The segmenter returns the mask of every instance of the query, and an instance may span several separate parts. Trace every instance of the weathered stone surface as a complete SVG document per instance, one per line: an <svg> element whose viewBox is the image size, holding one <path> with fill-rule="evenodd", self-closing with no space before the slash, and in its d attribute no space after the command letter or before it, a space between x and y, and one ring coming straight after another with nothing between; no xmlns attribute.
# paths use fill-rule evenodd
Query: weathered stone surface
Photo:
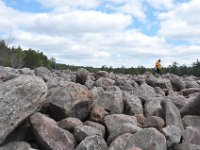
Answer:
<svg viewBox="0 0 200 150"><path fill-rule="evenodd" d="M174 78L173 77L170 81L172 85L174 91L180 91L186 88L185 83L178 77Z"/></svg>
<svg viewBox="0 0 200 150"><path fill-rule="evenodd" d="M99 79L95 81L94 85L98 87L103 87L105 89L109 87L110 86L114 86L115 82L115 81L109 78L100 77Z"/></svg>
<svg viewBox="0 0 200 150"><path fill-rule="evenodd" d="M189 89L184 89L180 92L182 92L184 96L189 96L190 94L199 93L200 93L200 88L187 88Z"/></svg>
<svg viewBox="0 0 200 150"><path fill-rule="evenodd" d="M84 84L88 89L91 89L93 86L95 81L95 77L89 74L87 77L87 78Z"/></svg>
<svg viewBox="0 0 200 150"><path fill-rule="evenodd" d="M166 144L166 140L163 134L162 134L157 130L154 128L147 128L139 131L134 134L131 134L127 133L122 135L118 137L110 144L109 149L110 150L124 150L132 147L136 147L140 148L144 150L167 150Z"/></svg>
<svg viewBox="0 0 200 150"><path fill-rule="evenodd" d="M76 82L81 84L84 85L88 77L89 71L88 71L85 69L84 68L80 68L76 73Z"/></svg>
<svg viewBox="0 0 200 150"><path fill-rule="evenodd" d="M154 87L160 87L162 89L166 89L167 88L166 84L167 80L166 82L163 78L156 78L152 76L148 78L147 77L146 83L151 86Z"/></svg>
<svg viewBox="0 0 200 150"><path fill-rule="evenodd" d="M109 115L105 117L105 124L108 130L109 136L107 140L107 143L110 144L115 137L116 139L116 137L121 135L125 133L134 133L140 130L139 126L138 128L137 125L137 121L135 117L127 115L121 114L112 114L114 115Z"/></svg>
<svg viewBox="0 0 200 150"><path fill-rule="evenodd" d="M66 130L62 129L63 128L58 127L57 123L53 120L40 113L35 113L30 117L30 121L33 132L36 138L36 139L43 149L60 150L74 150L74 149L76 146L76 142L74 137L71 133Z"/></svg>
<svg viewBox="0 0 200 150"><path fill-rule="evenodd" d="M82 124L84 123L80 120L76 118L74 118L68 117L70 118L66 118L56 123L58 123L58 126L71 132L74 132L74 129L78 126L84 125Z"/></svg>
<svg viewBox="0 0 200 150"><path fill-rule="evenodd" d="M159 87L155 87L154 89L156 94L158 95L156 96L165 96L165 92Z"/></svg>
<svg viewBox="0 0 200 150"><path fill-rule="evenodd" d="M108 148L107 144L106 143L102 137L100 136L95 135L93 136L89 136L84 139L77 147L76 150L107 150Z"/></svg>
<svg viewBox="0 0 200 150"><path fill-rule="evenodd" d="M167 143L167 147L169 148L174 146L178 144L179 142L180 144L182 133L182 132L178 127L171 125L170 125L166 127L161 130L161 132L165 135Z"/></svg>
<svg viewBox="0 0 200 150"><path fill-rule="evenodd" d="M167 96L166 99L170 100L175 104L178 109L180 109L187 103L187 99L183 96L181 95L177 95L179 96Z"/></svg>
<svg viewBox="0 0 200 150"><path fill-rule="evenodd" d="M9 143L1 147L0 146L0 150L30 150L31 148L30 144L29 144L26 142L13 142Z"/></svg>
<svg viewBox="0 0 200 150"><path fill-rule="evenodd" d="M135 114L134 117L136 117L138 123L142 125L144 122L145 118L143 114Z"/></svg>
<svg viewBox="0 0 200 150"><path fill-rule="evenodd" d="M186 88L200 88L200 86L196 81L192 80L186 80L185 82Z"/></svg>
<svg viewBox="0 0 200 150"><path fill-rule="evenodd" d="M104 108L96 105L97 106L93 106L91 109L90 114L90 120L97 122L102 123L106 115L108 115L108 114L107 110L106 112Z"/></svg>
<svg viewBox="0 0 200 150"><path fill-rule="evenodd" d="M42 78L45 82L52 78L53 77L52 74L47 68L43 67L38 67L34 70L36 75Z"/></svg>
<svg viewBox="0 0 200 150"><path fill-rule="evenodd" d="M121 77L122 78L117 78L115 82L116 87L117 86L122 90L126 91L130 93L133 93L134 92L134 88L131 84L131 81Z"/></svg>
<svg viewBox="0 0 200 150"><path fill-rule="evenodd" d="M183 133L183 142L186 142L198 145L200 145L200 129L199 129L195 127L190 126L186 127L186 128Z"/></svg>
<svg viewBox="0 0 200 150"><path fill-rule="evenodd" d="M200 129L200 116L196 116L189 115L185 116L184 116L182 120L183 124L185 128L189 126L195 127Z"/></svg>
<svg viewBox="0 0 200 150"><path fill-rule="evenodd" d="M175 146L174 149L175 150L200 150L200 146L198 145L193 144L189 143L182 143L180 144Z"/></svg>
<svg viewBox="0 0 200 150"><path fill-rule="evenodd" d="M35 75L34 71L29 68L21 68L23 69L18 69L19 73L25 75Z"/></svg>
<svg viewBox="0 0 200 150"><path fill-rule="evenodd" d="M45 101L45 99L47 92L47 87L43 80L35 76L25 76L21 75L20 77L13 79L3 83L4 84L0 84L0 143L2 143L8 134L12 132L17 126L31 114L39 108L41 104Z"/></svg>
<svg viewBox="0 0 200 150"><path fill-rule="evenodd" d="M144 128L153 127L159 130L163 128L165 125L165 123L163 119L159 117L155 116L150 116L144 120L143 126Z"/></svg>
<svg viewBox="0 0 200 150"><path fill-rule="evenodd" d="M53 88L49 89L47 98L51 103L51 108L50 106L51 112L51 114L54 119L59 121L60 120L69 117L77 118L81 120L85 119L88 115L93 102L92 99L92 93L84 86L76 83L70 82L65 82L64 86L60 85Z"/></svg>
<svg viewBox="0 0 200 150"><path fill-rule="evenodd" d="M109 73L105 71L99 71L97 72L96 72L95 76L97 81L100 77L108 78L109 77Z"/></svg>
<svg viewBox="0 0 200 150"><path fill-rule="evenodd" d="M165 115L165 119L166 125L173 125L179 128L181 129L179 130L183 130L184 129L180 113L178 109L174 104L172 101L168 100L163 100L161 103L161 105Z"/></svg>
<svg viewBox="0 0 200 150"><path fill-rule="evenodd" d="M141 149L136 147L132 147L127 149L125 150L143 150Z"/></svg>
<svg viewBox="0 0 200 150"><path fill-rule="evenodd" d="M185 105L180 111L181 115L181 116L190 115L200 115L200 108L199 110L200 106L200 93L198 96L191 101L190 101L186 104Z"/></svg>
<svg viewBox="0 0 200 150"><path fill-rule="evenodd" d="M143 108L141 100L136 96L128 93L129 92L123 92L124 106L124 110L125 114L129 115L142 114L143 114Z"/></svg>
<svg viewBox="0 0 200 150"><path fill-rule="evenodd" d="M5 81L13 79L19 77L19 72L16 70L12 68L8 67L4 67L0 66L0 79L5 82Z"/></svg>
<svg viewBox="0 0 200 150"><path fill-rule="evenodd" d="M77 141L80 142L86 138L87 136L91 136L96 135L103 137L102 136L101 130L100 132L97 128L91 126L83 125L84 126L79 126L74 129L74 135Z"/></svg>
<svg viewBox="0 0 200 150"><path fill-rule="evenodd" d="M156 94L154 88L144 83L145 84L141 84L138 89L138 97L142 99L144 101L146 101L150 99L151 98L156 97Z"/></svg>
<svg viewBox="0 0 200 150"><path fill-rule="evenodd" d="M102 107L111 114L119 114L123 113L124 106L122 92L119 88L120 87L114 86L110 86L112 87L108 87L105 91L100 90L99 89L97 93L98 93L94 98L94 105L97 105Z"/></svg>
<svg viewBox="0 0 200 150"><path fill-rule="evenodd" d="M157 97L149 99L149 101L146 101L144 107L144 113L146 117L151 116L157 116L163 118L164 114L164 113L161 106L161 101L165 99L162 97Z"/></svg>
<svg viewBox="0 0 200 150"><path fill-rule="evenodd" d="M102 137L106 136L105 135L106 130L105 127L101 124L94 122L90 121L86 121L85 123L84 121L84 125L90 126L96 128L97 129L102 133Z"/></svg>

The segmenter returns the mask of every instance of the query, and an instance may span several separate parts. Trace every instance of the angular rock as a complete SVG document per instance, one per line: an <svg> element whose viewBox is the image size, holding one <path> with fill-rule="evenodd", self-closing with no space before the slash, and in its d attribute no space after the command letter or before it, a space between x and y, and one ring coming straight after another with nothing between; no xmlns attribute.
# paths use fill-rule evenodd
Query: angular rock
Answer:
<svg viewBox="0 0 200 150"><path fill-rule="evenodd" d="M60 127L69 131L73 133L75 128L78 126L82 126L83 124L84 123L80 120L76 118L74 118L68 117L70 118L66 118L58 122L57 122L59 127Z"/></svg>
<svg viewBox="0 0 200 150"><path fill-rule="evenodd" d="M43 67L38 67L34 70L36 75L42 78L45 82L49 80L49 79L53 77L52 74L47 68Z"/></svg>
<svg viewBox="0 0 200 150"><path fill-rule="evenodd" d="M76 76L76 83L80 83L80 84L84 85L87 79L89 72L90 71L85 70L87 69L81 68L77 71Z"/></svg>
<svg viewBox="0 0 200 150"><path fill-rule="evenodd" d="M76 150L107 150L108 148L108 147L105 141L101 136L93 135L94 136L89 136L84 139L77 147Z"/></svg>
<svg viewBox="0 0 200 150"><path fill-rule="evenodd" d="M164 113L161 106L161 101L165 99L162 97L154 97L156 98L151 98L150 100L145 102L144 109L144 113L146 117L151 116L157 116L163 118L164 114Z"/></svg>
<svg viewBox="0 0 200 150"><path fill-rule="evenodd" d="M33 70L32 70L29 68L21 68L23 69L18 69L19 73L25 75L35 75Z"/></svg>
<svg viewBox="0 0 200 150"><path fill-rule="evenodd" d="M184 116L182 120L183 124L185 128L189 126L195 127L200 129L200 116L196 116L189 115L185 116Z"/></svg>
<svg viewBox="0 0 200 150"><path fill-rule="evenodd" d="M50 89L49 89L47 98L49 102L51 102L50 108L51 110L51 114L54 119L58 121L65 118L70 117L77 118L81 120L85 119L88 115L92 105L92 93L84 86L76 83L70 82L65 82L65 84L64 86L60 85L54 87Z"/></svg>
<svg viewBox="0 0 200 150"><path fill-rule="evenodd" d="M109 78L100 77L99 79L95 81L94 85L98 87L103 87L105 89L109 87L110 86L114 86L115 82L115 81Z"/></svg>
<svg viewBox="0 0 200 150"><path fill-rule="evenodd" d="M112 87L108 87L105 91L99 90L97 96L94 97L94 105L97 105L102 107L111 114L119 114L123 113L124 106L123 101L122 91L118 88L120 87L114 86L110 86Z"/></svg>
<svg viewBox="0 0 200 150"><path fill-rule="evenodd" d="M138 89L138 97L142 99L144 101L146 101L150 99L151 98L156 97L156 94L154 88L144 83L145 84L141 84Z"/></svg>
<svg viewBox="0 0 200 150"><path fill-rule="evenodd" d="M159 130L161 130L165 125L165 123L163 119L159 117L155 116L151 116L147 118L144 120L143 126L144 128L153 127Z"/></svg>
<svg viewBox="0 0 200 150"><path fill-rule="evenodd" d="M135 117L127 115L121 114L112 114L114 115L109 115L105 117L105 124L108 130L109 136L107 140L107 143L110 144L114 139L115 138L125 133L134 133L140 130L139 126L138 128L137 125L137 121Z"/></svg>
<svg viewBox="0 0 200 150"><path fill-rule="evenodd" d="M200 129L199 129L195 127L189 126L184 130L183 135L183 142L186 142L198 145L200 145Z"/></svg>
<svg viewBox="0 0 200 150"><path fill-rule="evenodd" d="M93 86L95 81L95 77L91 75L88 75L86 80L84 84L88 89L91 89Z"/></svg>
<svg viewBox="0 0 200 150"><path fill-rule="evenodd" d="M52 119L51 119L40 113L35 113L30 117L30 121L33 132L36 138L36 139L43 149L63 150L74 150L74 149L76 146L76 142L74 137L71 133L66 130L62 129L63 128L58 127L57 123Z"/></svg>
<svg viewBox="0 0 200 150"><path fill-rule="evenodd" d="M16 70L12 68L8 67L4 67L0 66L0 79L5 82L6 81L19 77L19 72Z"/></svg>
<svg viewBox="0 0 200 150"><path fill-rule="evenodd" d="M182 132L178 127L171 125L170 125L166 127L161 130L161 132L165 135L167 144L168 149L169 148L173 147L178 144L179 144L181 140Z"/></svg>
<svg viewBox="0 0 200 150"><path fill-rule="evenodd" d="M160 96L165 96L165 92L159 87L155 87L154 89L156 94L158 94Z"/></svg>
<svg viewBox="0 0 200 150"><path fill-rule="evenodd" d="M134 89L135 88L131 85L131 81L121 77L122 78L117 78L115 82L115 85L119 87L121 90L126 91L130 93L133 93Z"/></svg>
<svg viewBox="0 0 200 150"><path fill-rule="evenodd" d="M44 103L46 95L47 95L47 87L43 80L35 76L27 76L21 75L20 77L7 81L2 84L0 84L0 142L1 144L9 133L10 133L21 123L30 115L35 111Z"/></svg>
<svg viewBox="0 0 200 150"><path fill-rule="evenodd" d="M108 78L109 77L109 73L105 71L99 71L97 72L96 72L95 76L97 81L100 77Z"/></svg>
<svg viewBox="0 0 200 150"><path fill-rule="evenodd" d="M123 92L124 104L124 110L125 114L129 115L142 114L143 114L143 108L141 100L136 96L134 95L132 95L127 92Z"/></svg>
<svg viewBox="0 0 200 150"><path fill-rule="evenodd" d="M147 78L146 83L151 86L155 88L156 87L158 87L162 89L166 89L167 88L166 83L166 81L162 78L156 78L152 76L153 77Z"/></svg>
<svg viewBox="0 0 200 150"><path fill-rule="evenodd" d="M27 150L31 149L30 143L29 145L27 142L12 142L10 143L9 143L1 147L0 146L0 150Z"/></svg>
<svg viewBox="0 0 200 150"><path fill-rule="evenodd" d="M85 123L84 121L84 125L90 126L95 128L99 130L102 134L103 138L105 135L106 130L105 127L103 125L95 122L90 121L86 121Z"/></svg>
<svg viewBox="0 0 200 150"><path fill-rule="evenodd" d="M200 88L200 85L195 81L194 81L189 80L185 81L186 88Z"/></svg>
<svg viewBox="0 0 200 150"><path fill-rule="evenodd" d="M94 106L91 108L90 115L90 120L97 122L102 123L106 115L110 114L106 111L105 110L103 107L98 106Z"/></svg>
<svg viewBox="0 0 200 150"><path fill-rule="evenodd" d="M199 93L200 93L200 88L187 88L189 89L184 89L180 92L182 92L184 96L189 96L190 94Z"/></svg>
<svg viewBox="0 0 200 150"><path fill-rule="evenodd" d="M182 143L180 144L175 146L174 149L175 150L200 150L200 145L197 145L189 143Z"/></svg>
<svg viewBox="0 0 200 150"><path fill-rule="evenodd" d="M190 101L186 104L185 105L180 111L182 117L186 115L200 115L200 108L199 110L200 106L200 93L198 96L191 101Z"/></svg>
<svg viewBox="0 0 200 150"><path fill-rule="evenodd" d="M100 131L94 127L85 125L81 126L79 126L74 129L74 135L77 141L80 142L84 140L87 136L90 136L97 135L102 137L102 135L101 131Z"/></svg>
<svg viewBox="0 0 200 150"><path fill-rule="evenodd" d="M172 85L174 91L180 91L186 88L185 84L181 79L176 77L177 78L172 78L170 81Z"/></svg>
<svg viewBox="0 0 200 150"><path fill-rule="evenodd" d="M168 100L163 100L161 103L161 105L165 115L165 118L166 126L169 125L173 125L179 128L183 131L184 128L183 125L180 113L178 109L174 104L172 101Z"/></svg>
<svg viewBox="0 0 200 150"><path fill-rule="evenodd" d="M165 98L170 100L175 104L178 109L180 109L187 103L187 99L183 96L181 95L177 95L179 96L168 96Z"/></svg>

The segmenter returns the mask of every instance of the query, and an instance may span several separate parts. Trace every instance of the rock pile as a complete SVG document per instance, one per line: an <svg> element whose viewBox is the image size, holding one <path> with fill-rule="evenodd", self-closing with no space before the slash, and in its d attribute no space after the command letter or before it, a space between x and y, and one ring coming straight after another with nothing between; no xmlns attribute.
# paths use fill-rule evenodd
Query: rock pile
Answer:
<svg viewBox="0 0 200 150"><path fill-rule="evenodd" d="M200 150L200 78L192 76L186 77L181 77L171 74L167 74L156 77L149 73L137 76L133 75L126 75L110 73L103 71L92 73L84 69L80 69L75 72L68 70L59 71L55 70L51 70L41 67L31 70L27 68L20 69L16 69L0 66L0 150L98 150Z"/></svg>

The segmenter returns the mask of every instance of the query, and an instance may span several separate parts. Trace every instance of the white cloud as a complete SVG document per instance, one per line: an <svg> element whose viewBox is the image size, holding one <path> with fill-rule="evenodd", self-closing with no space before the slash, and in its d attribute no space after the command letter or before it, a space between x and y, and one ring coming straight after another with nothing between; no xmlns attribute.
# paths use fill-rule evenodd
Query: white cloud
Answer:
<svg viewBox="0 0 200 150"><path fill-rule="evenodd" d="M178 4L176 8L166 13L163 13L159 15L159 16L161 20L161 27L159 31L159 34L168 38L176 40L183 40L196 44L200 44L200 4L198 0L192 0L188 2L179 5Z"/></svg>
<svg viewBox="0 0 200 150"><path fill-rule="evenodd" d="M157 9L164 9L162 8L166 9L170 9L174 7L173 0L147 0L148 3L153 7Z"/></svg>

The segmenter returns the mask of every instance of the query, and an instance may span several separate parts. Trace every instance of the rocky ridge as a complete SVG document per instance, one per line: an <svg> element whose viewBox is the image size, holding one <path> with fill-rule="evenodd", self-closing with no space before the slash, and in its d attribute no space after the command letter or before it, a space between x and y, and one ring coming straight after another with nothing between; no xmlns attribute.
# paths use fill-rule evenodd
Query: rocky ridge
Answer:
<svg viewBox="0 0 200 150"><path fill-rule="evenodd" d="M180 77L173 74L165 74L156 77L150 73L146 73L142 75L126 75L110 73L103 71L92 73L82 68L75 72L68 70L56 71L58 70L49 70L43 67L39 67L34 70L28 68L16 69L0 66L0 150L104 150L200 150L200 78L192 76L186 77Z"/></svg>

